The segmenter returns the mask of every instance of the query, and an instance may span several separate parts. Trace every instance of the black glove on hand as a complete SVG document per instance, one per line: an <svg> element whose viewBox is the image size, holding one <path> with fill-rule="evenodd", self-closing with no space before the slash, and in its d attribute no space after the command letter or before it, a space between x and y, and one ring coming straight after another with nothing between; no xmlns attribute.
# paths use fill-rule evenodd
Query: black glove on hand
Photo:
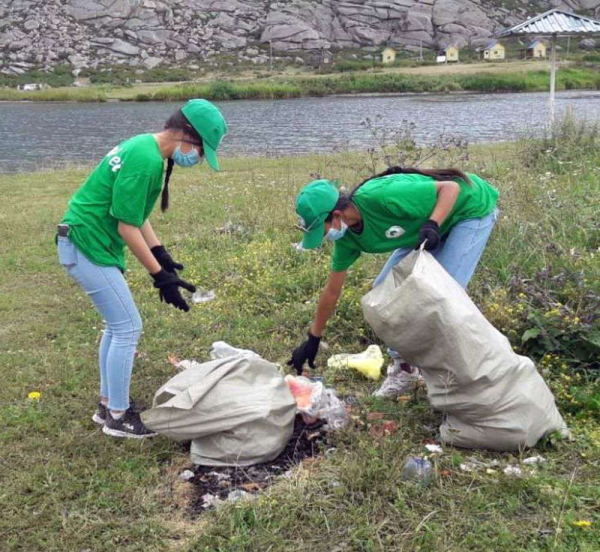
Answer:
<svg viewBox="0 0 600 552"><path fill-rule="evenodd" d="M179 286L193 293L196 291L195 286L181 279L175 273L167 272L164 268L160 272L151 275L154 280L154 285L159 291L159 296L162 301L184 311L189 311L189 307L187 303L180 294Z"/></svg>
<svg viewBox="0 0 600 552"><path fill-rule="evenodd" d="M159 246L152 247L151 250L156 260L158 261L162 268L168 272L175 273L176 270L183 270L185 266L179 263L175 262L164 246L158 245Z"/></svg>
<svg viewBox="0 0 600 552"><path fill-rule="evenodd" d="M308 339L295 349L290 360L287 364L294 367L299 375L302 375L304 364L307 360L309 365L314 370L315 366L314 362L320 345L321 338L313 335L309 331L308 335Z"/></svg>
<svg viewBox="0 0 600 552"><path fill-rule="evenodd" d="M425 250L430 251L438 247L441 240L441 237L438 223L432 220L428 220L421 228L419 232L419 240L417 245L415 249L419 249L422 243L426 240L424 248Z"/></svg>

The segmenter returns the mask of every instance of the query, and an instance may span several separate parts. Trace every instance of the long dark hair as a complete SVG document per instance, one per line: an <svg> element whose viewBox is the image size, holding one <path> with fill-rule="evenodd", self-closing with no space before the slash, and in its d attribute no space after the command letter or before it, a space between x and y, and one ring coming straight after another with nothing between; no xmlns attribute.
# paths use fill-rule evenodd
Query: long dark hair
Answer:
<svg viewBox="0 0 600 552"><path fill-rule="evenodd" d="M190 143L200 146L203 152L203 143L201 137L193 127L179 108L178 110L171 115L164 125L164 130L170 130L183 131ZM168 186L174 166L174 161L168 157L163 188L161 198L161 209L164 213L169 207L169 191Z"/></svg>
<svg viewBox="0 0 600 552"><path fill-rule="evenodd" d="M380 173L366 179L355 187L350 194L341 192L333 210L328 216L326 220L328 222L333 218L333 211L338 210L342 211L352 202L352 198L356 191L367 182L380 177L397 174L416 174L430 177L437 181L447 181L460 179L471 185L469 177L462 171L454 168L438 169L428 169L406 168L398 166L393 166Z"/></svg>

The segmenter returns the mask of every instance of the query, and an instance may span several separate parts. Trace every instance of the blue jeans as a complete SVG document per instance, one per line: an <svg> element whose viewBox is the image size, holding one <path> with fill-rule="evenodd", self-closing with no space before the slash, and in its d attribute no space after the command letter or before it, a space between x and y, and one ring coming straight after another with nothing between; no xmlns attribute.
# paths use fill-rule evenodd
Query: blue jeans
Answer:
<svg viewBox="0 0 600 552"><path fill-rule="evenodd" d="M452 277L465 289L473 275L498 217L498 209L483 218L465 220L455 225L444 238L438 247L430 252ZM393 252L374 282L373 287L379 285L392 269L396 265L415 249L411 248L400 248ZM402 359L398 352L389 349L388 352L393 359Z"/></svg>
<svg viewBox="0 0 600 552"><path fill-rule="evenodd" d="M117 267L101 267L87 259L67 237L58 237L58 255L60 264L65 268L69 276L75 280L88 295L104 320L105 327L99 350L99 361L101 385L100 390L101 397L108 397L108 408L112 410L126 410L129 406L129 393L130 381L136 347L142 330L142 322L133 298L122 273Z"/></svg>

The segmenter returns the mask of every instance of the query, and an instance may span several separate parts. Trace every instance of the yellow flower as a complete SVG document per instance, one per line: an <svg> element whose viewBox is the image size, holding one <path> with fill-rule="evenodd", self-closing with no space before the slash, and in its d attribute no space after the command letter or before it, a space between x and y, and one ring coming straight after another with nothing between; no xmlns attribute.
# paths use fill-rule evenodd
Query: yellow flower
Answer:
<svg viewBox="0 0 600 552"><path fill-rule="evenodd" d="M39 400L41 397L41 393L36 391L33 391L28 394L28 398L31 400Z"/></svg>
<svg viewBox="0 0 600 552"><path fill-rule="evenodd" d="M580 520L578 521L574 521L573 524L574 525L578 527L589 527L591 524L591 522L586 520Z"/></svg>

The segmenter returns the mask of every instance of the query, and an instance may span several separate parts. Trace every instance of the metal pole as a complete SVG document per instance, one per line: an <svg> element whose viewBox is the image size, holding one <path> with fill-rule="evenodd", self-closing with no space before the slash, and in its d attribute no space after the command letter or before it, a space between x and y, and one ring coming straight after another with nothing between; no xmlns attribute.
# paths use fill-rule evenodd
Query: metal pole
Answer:
<svg viewBox="0 0 600 552"><path fill-rule="evenodd" d="M422 38L420 41L420 61L423 61L422 46Z"/></svg>
<svg viewBox="0 0 600 552"><path fill-rule="evenodd" d="M555 119L555 90L556 68L556 42L557 38L555 33L551 40L551 64L550 87L550 125L552 129L554 127Z"/></svg>
<svg viewBox="0 0 600 552"><path fill-rule="evenodd" d="M570 37L568 37L567 40L567 51L566 58L568 58L570 54Z"/></svg>
<svg viewBox="0 0 600 552"><path fill-rule="evenodd" d="M269 40L269 70L272 71L273 67L273 61L272 56L273 58L272 46L272 42L273 41Z"/></svg>

